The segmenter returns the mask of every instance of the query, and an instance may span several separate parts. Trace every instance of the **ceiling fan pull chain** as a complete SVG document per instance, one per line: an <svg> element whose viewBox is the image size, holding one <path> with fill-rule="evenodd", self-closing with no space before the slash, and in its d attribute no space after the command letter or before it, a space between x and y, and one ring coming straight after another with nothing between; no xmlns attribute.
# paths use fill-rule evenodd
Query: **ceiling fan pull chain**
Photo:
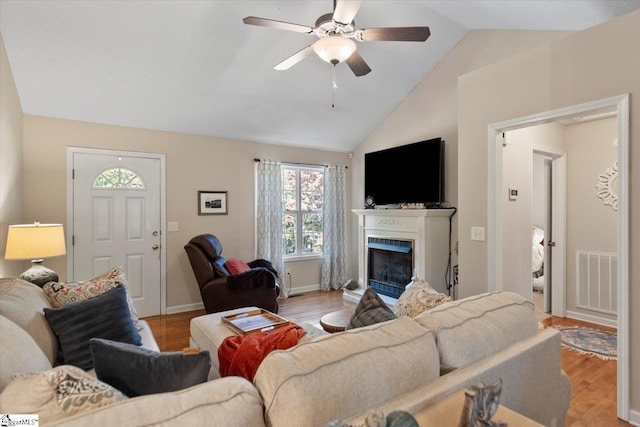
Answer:
<svg viewBox="0 0 640 427"><path fill-rule="evenodd" d="M335 108L335 93L337 89L336 77L335 70L336 67L334 66L337 64L333 64L332 77L332 108Z"/></svg>

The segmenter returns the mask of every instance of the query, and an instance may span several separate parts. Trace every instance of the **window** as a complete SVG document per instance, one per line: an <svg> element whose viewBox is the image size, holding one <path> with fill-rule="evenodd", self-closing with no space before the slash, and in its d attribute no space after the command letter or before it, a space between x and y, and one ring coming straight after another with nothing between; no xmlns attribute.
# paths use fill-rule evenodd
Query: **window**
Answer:
<svg viewBox="0 0 640 427"><path fill-rule="evenodd" d="M324 169L320 167L282 165L283 198L283 233L285 253L285 257L321 255L323 248L323 204L324 182Z"/></svg>
<svg viewBox="0 0 640 427"><path fill-rule="evenodd" d="M144 183L140 177L130 170L122 168L113 168L105 171L96 177L93 186L95 188L103 188L134 189L144 189L145 187Z"/></svg>

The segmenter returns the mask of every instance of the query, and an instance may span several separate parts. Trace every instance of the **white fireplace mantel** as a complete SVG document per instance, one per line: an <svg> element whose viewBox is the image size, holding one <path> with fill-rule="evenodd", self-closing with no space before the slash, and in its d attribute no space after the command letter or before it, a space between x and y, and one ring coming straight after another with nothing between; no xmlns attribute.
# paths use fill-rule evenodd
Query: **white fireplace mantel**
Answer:
<svg viewBox="0 0 640 427"><path fill-rule="evenodd" d="M448 264L449 250L449 221L455 210L451 209L355 209L351 211L358 216L358 278L359 288L353 291L345 290L344 298L358 302L368 284L368 245L369 237L413 241L413 275L420 278L427 280L432 287L442 293L448 294L445 278ZM385 301L393 305L396 301L392 298L382 297Z"/></svg>

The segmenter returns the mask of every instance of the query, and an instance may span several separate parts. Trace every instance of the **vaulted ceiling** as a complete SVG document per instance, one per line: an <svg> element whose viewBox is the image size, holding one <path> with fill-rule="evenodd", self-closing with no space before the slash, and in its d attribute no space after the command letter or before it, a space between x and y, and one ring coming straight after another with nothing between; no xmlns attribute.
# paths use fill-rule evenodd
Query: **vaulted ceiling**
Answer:
<svg viewBox="0 0 640 427"><path fill-rule="evenodd" d="M431 36L426 42L358 42L358 51L374 71L357 78L345 64L335 66L335 105L332 109L332 66L312 54L285 72L272 67L317 39L312 35L242 24L243 17L255 16L312 26L319 16L333 11L332 0L244 0L176 1L162 0L80 1L0 0L0 28L24 113L75 120L345 152L353 150L428 74L470 29L545 30L583 30L639 8L640 0L412 0L364 0L355 18L356 27L430 26Z"/></svg>

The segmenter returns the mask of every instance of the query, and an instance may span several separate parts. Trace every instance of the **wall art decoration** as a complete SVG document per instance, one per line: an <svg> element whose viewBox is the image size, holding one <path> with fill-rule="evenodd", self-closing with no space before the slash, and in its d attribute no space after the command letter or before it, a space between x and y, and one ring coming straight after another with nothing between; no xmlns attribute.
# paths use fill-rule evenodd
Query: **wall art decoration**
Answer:
<svg viewBox="0 0 640 427"><path fill-rule="evenodd" d="M597 196L602 199L604 204L611 206L614 211L618 211L618 188L617 184L618 172L618 165L617 161L611 167L607 167L604 172L598 175L598 182L596 186L597 192Z"/></svg>
<svg viewBox="0 0 640 427"><path fill-rule="evenodd" d="M198 191L198 215L224 215L228 214L227 197L227 191Z"/></svg>

